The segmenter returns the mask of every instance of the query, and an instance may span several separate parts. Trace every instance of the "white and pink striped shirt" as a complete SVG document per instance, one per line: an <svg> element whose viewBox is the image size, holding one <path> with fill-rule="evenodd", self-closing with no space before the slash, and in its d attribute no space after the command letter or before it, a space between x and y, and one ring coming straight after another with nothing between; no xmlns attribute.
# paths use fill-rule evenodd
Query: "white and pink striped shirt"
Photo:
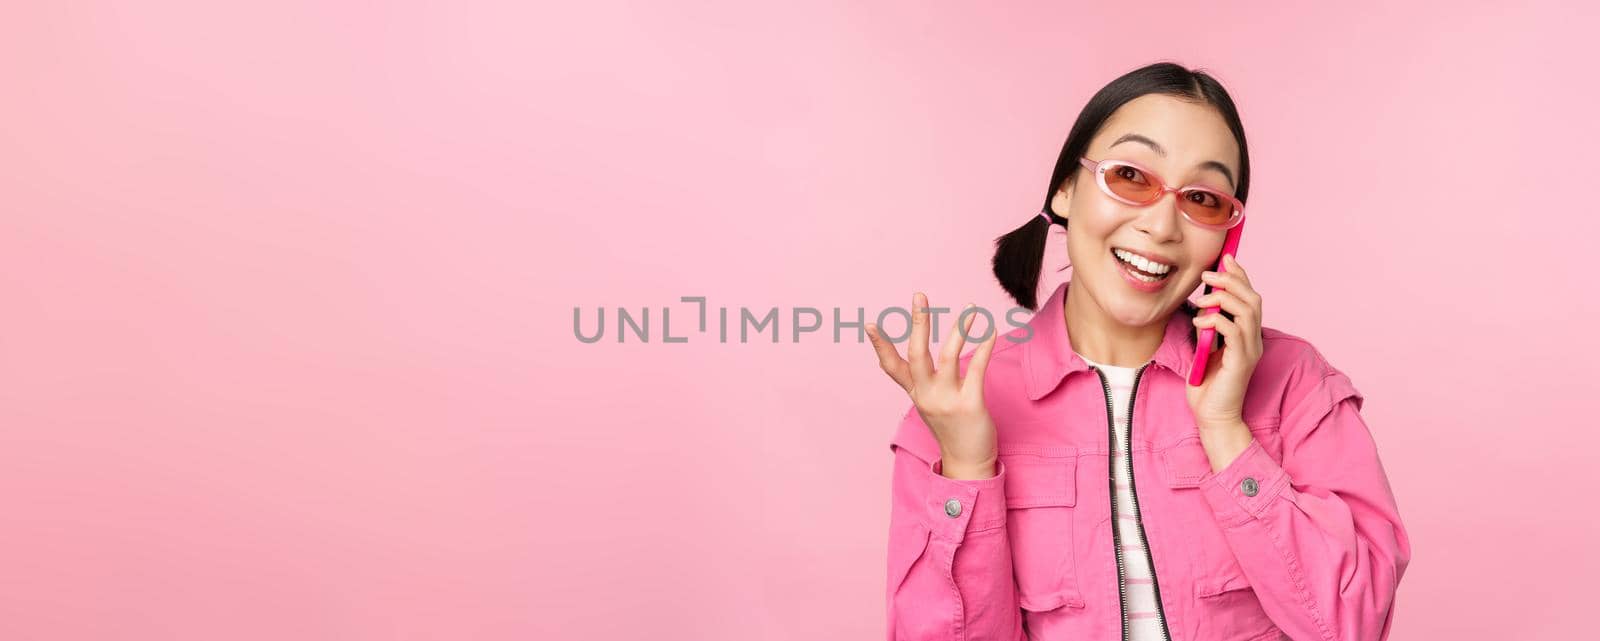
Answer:
<svg viewBox="0 0 1600 641"><path fill-rule="evenodd" d="M1140 538L1140 525L1129 483L1128 456L1129 404L1138 368L1113 366L1097 363L1077 354L1086 362L1103 372L1111 392L1116 440L1112 447L1111 465L1115 484L1118 542L1122 552L1130 638L1134 641L1160 641L1163 637L1161 615L1157 605L1150 558Z"/></svg>

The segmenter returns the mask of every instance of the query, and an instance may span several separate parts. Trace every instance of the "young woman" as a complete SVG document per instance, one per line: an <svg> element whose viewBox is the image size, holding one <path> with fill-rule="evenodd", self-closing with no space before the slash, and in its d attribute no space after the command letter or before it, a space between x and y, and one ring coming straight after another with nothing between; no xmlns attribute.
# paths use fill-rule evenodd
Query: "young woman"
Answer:
<svg viewBox="0 0 1600 641"><path fill-rule="evenodd" d="M930 354L926 296L916 293L907 359L871 325L867 330L882 367L914 401L890 443L894 458L888 563L888 630L890 640L1160 640L1203 641L1381 639L1388 636L1397 586L1412 554L1354 384L1303 338L1262 325L1262 299L1238 261L1216 267L1226 230L1240 221L1251 175L1244 132L1233 102L1216 79L1164 62L1130 72L1101 89L1080 113L1057 160L1042 213L998 240L993 271L1017 303L1032 310L1047 235L1052 225L1064 226L1073 276L1040 306L1028 326L1004 336L995 330L966 357L962 332L952 332L937 355ZM1199 386L1187 385L1197 328L1214 327L1223 340ZM1201 282L1219 291L1188 301ZM1210 305L1228 313L1196 315Z"/></svg>

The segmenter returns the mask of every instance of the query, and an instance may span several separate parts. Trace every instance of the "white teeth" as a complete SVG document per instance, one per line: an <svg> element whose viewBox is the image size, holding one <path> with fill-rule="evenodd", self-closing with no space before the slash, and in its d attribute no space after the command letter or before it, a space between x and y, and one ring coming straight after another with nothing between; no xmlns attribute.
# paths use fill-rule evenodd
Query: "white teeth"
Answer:
<svg viewBox="0 0 1600 641"><path fill-rule="evenodd" d="M1172 266L1148 260L1138 255L1119 249L1112 250L1116 256L1126 262L1144 271L1154 274L1165 274L1172 269Z"/></svg>
<svg viewBox="0 0 1600 641"><path fill-rule="evenodd" d="M1135 272L1131 272L1134 278L1144 282L1155 282L1159 280L1159 278L1147 276L1143 274Z"/></svg>

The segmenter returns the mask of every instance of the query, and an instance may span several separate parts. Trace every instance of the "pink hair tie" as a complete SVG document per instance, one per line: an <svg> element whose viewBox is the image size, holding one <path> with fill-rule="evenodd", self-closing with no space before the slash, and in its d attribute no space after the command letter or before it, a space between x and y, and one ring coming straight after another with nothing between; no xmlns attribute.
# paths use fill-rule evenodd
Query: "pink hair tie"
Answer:
<svg viewBox="0 0 1600 641"><path fill-rule="evenodd" d="M1038 214L1045 219L1047 223L1053 224L1052 220L1046 211L1043 210Z"/></svg>

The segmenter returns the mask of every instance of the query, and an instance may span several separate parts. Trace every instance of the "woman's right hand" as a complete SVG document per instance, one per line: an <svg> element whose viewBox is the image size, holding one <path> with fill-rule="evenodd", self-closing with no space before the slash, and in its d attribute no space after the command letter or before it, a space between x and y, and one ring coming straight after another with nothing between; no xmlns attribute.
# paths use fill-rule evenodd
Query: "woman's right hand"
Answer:
<svg viewBox="0 0 1600 641"><path fill-rule="evenodd" d="M866 329L883 370L908 393L924 422L931 430L940 447L943 476L957 479L981 479L994 477L997 457L997 441L995 425L984 404L984 374L998 336L998 327L991 327L990 337L976 348L964 377L960 374L960 354L976 314L968 315L961 328L943 343L937 363L930 357L928 303L923 293L913 295L912 323L908 359L902 359L895 346L881 335L877 326L869 323Z"/></svg>

